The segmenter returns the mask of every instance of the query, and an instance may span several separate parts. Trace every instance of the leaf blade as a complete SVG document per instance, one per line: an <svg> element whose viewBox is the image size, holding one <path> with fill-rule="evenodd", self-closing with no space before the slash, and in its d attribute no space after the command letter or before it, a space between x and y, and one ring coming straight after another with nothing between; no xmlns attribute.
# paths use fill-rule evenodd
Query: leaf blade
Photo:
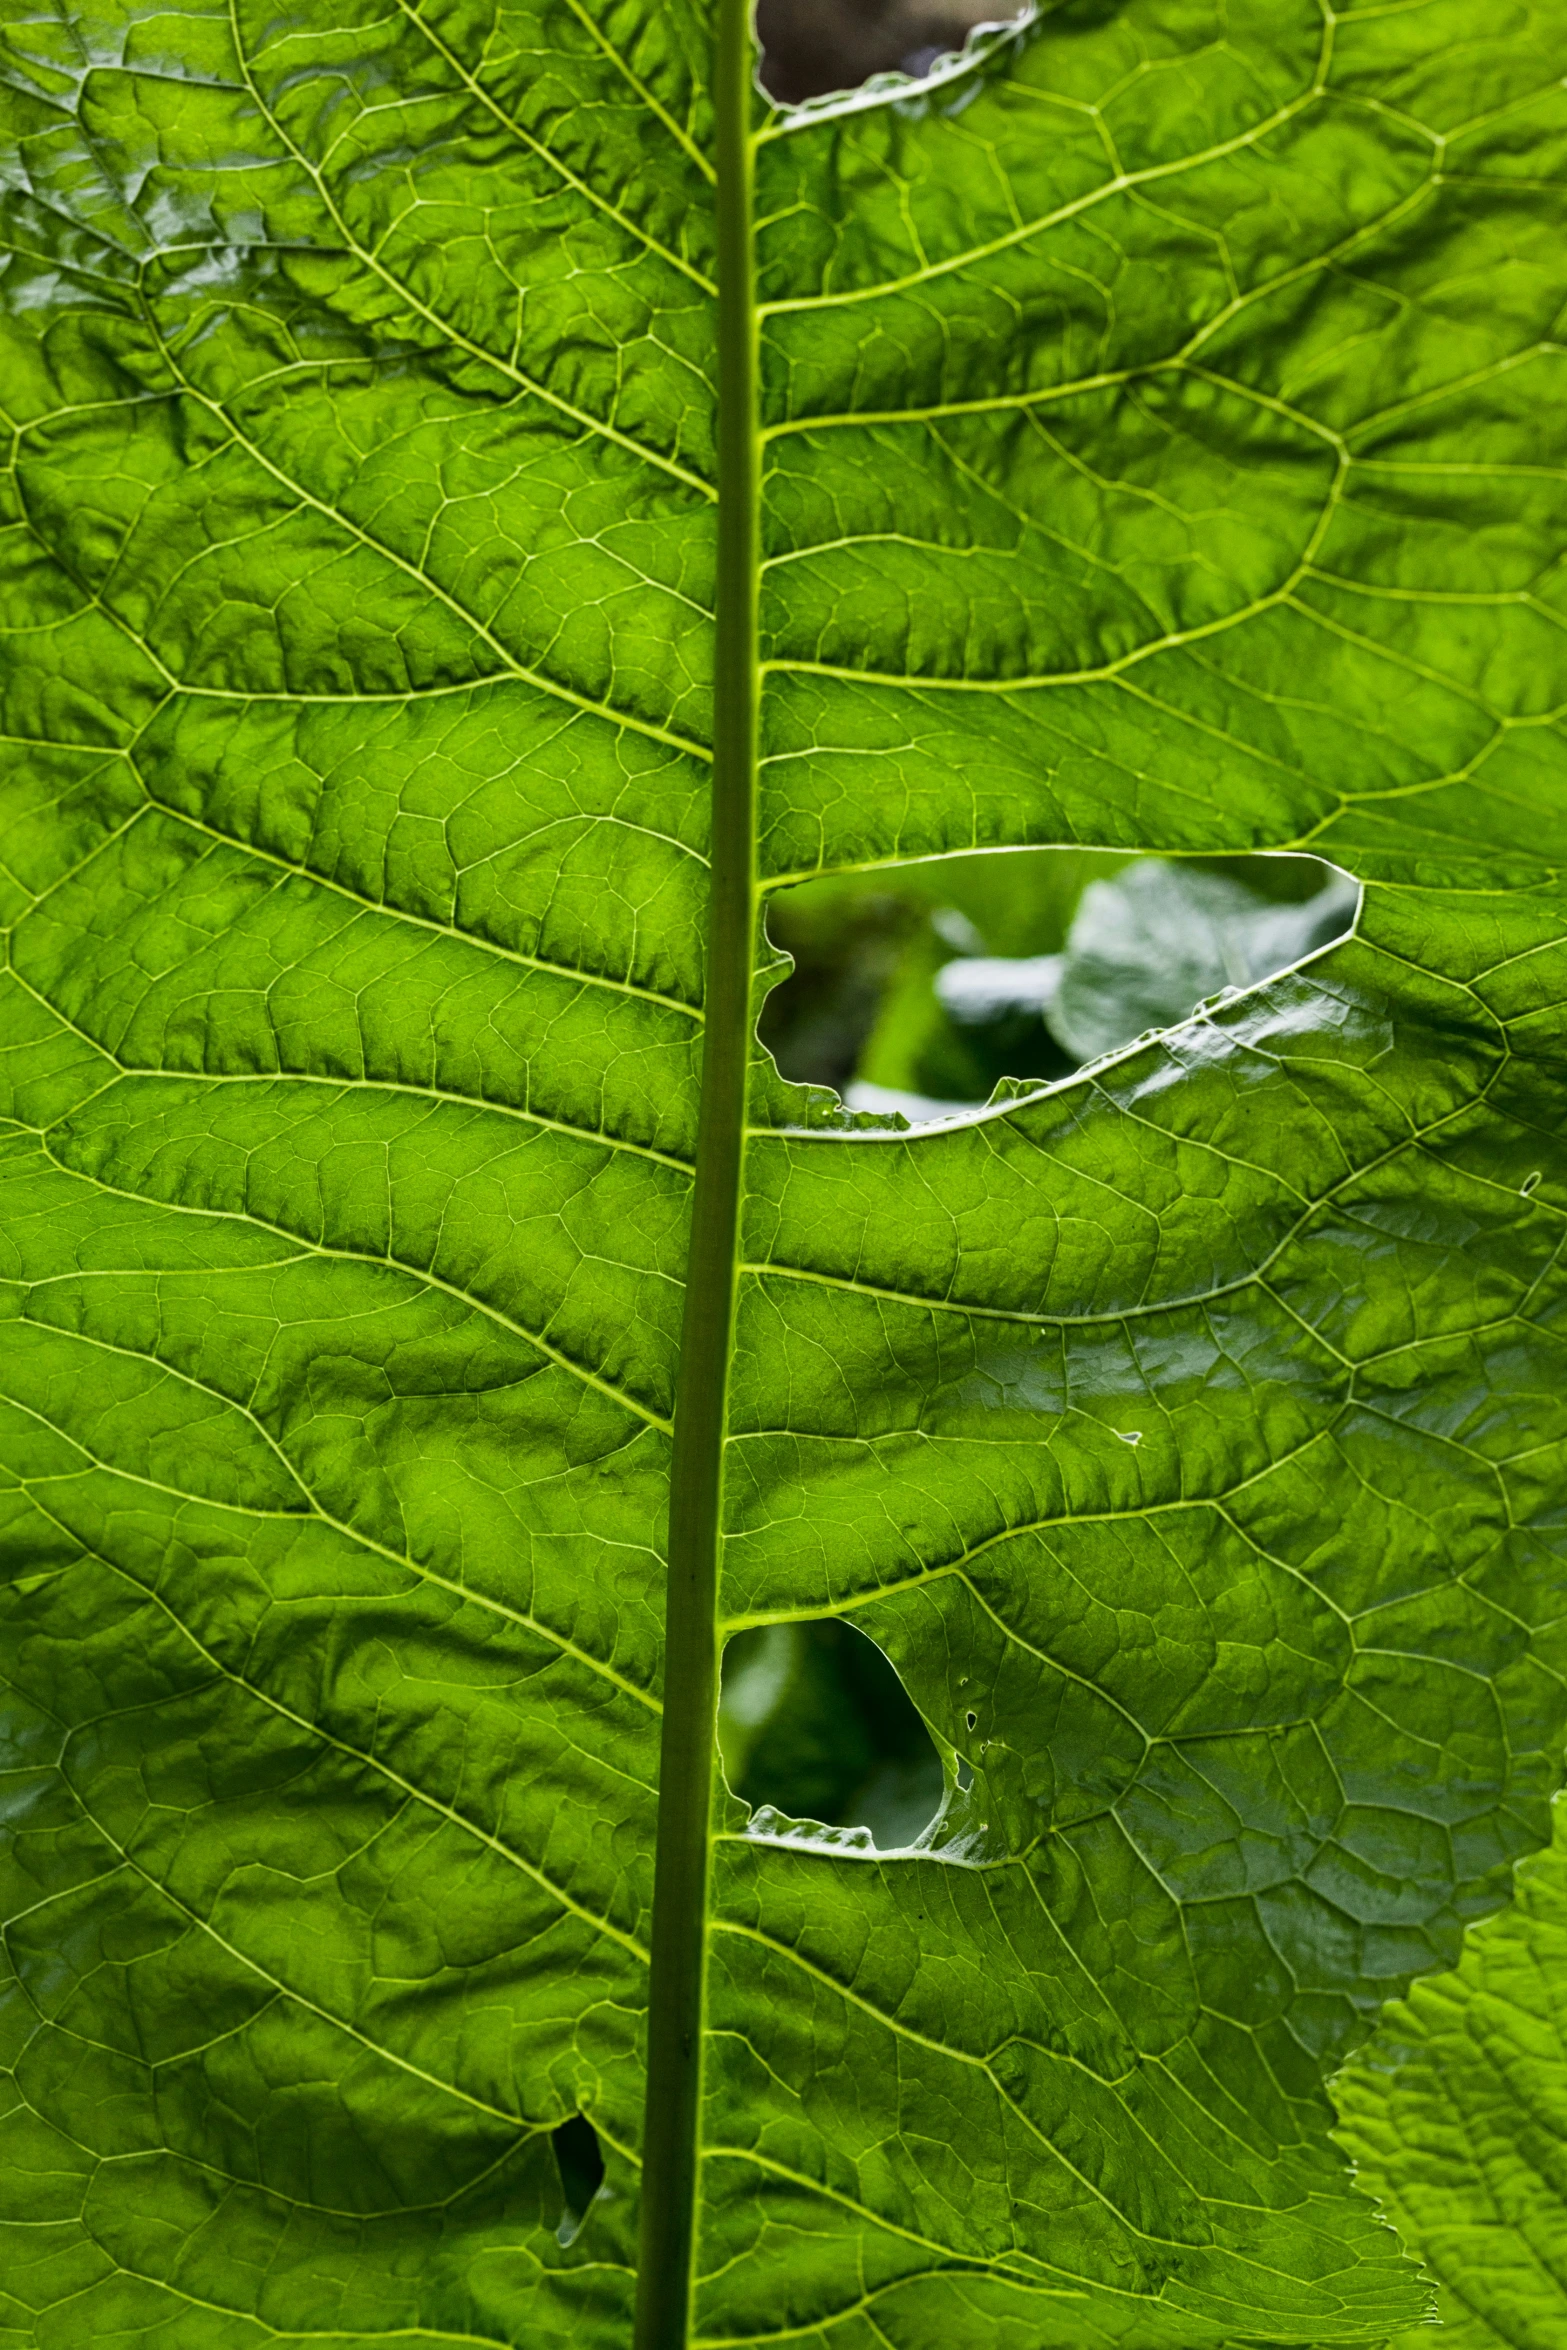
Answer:
<svg viewBox="0 0 1567 2350"><path fill-rule="evenodd" d="M882 1862L754 1834L721 1805L700 2334L809 2340L1377 2340L1416 2302L1329 2149L1323 2079L1390 1989L1444 1957L1542 1825L1560 1744L1554 1293L1560 808L1551 504L1519 441L1544 426L1545 203L1513 184L1552 140L1549 41L1487 33L1479 113L1443 7L1347 21L1199 7L1060 14L936 81L760 124L767 563L761 876L1063 839L1197 854L1313 845L1369 881L1357 942L1101 1073L916 1140L842 1130L756 1068L722 1605L741 1622L845 1612L874 1632L971 1785L920 1857ZM182 19L180 39L114 17L25 37L8 343L21 656L4 686L22 818L7 836L10 1237L4 1363L16 1755L8 2055L22 2084L13 2332L41 2348L82 2325L135 2340L624 2339L630 2326L668 1449L698 1092L713 545L705 16L625 7L498 19ZM607 2151L606 2194L564 2245L550 2131L585 2107ZM1474 162L1479 194L1431 173L1436 135ZM203 2002L233 2030L180 2036Z"/></svg>

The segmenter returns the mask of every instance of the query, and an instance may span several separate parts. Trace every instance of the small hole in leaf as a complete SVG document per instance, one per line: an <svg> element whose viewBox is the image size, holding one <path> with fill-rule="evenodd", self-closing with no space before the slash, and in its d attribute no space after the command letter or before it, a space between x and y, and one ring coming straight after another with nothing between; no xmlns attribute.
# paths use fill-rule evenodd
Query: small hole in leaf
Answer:
<svg viewBox="0 0 1567 2350"><path fill-rule="evenodd" d="M566 2247L578 2234L603 2181L605 2166L597 2132L582 2113L570 2117L552 2132L552 2141L566 2207L556 2231L558 2241Z"/></svg>
<svg viewBox="0 0 1567 2350"><path fill-rule="evenodd" d="M724 1655L719 1735L726 1777L733 1791L756 1810L769 1805L789 1819L868 1828L879 1850L902 1849L914 1841L940 1808L943 1792L942 1765L928 1730L888 1658L868 1637L846 1621L827 1619L749 1629L731 1638Z"/></svg>
<svg viewBox="0 0 1567 2350"><path fill-rule="evenodd" d="M757 0L756 29L763 50L759 77L769 96L788 104L862 84L871 75L895 70L915 77L925 75L946 51L960 51L976 25L1009 14L1007 0L919 0L919 5L889 5L883 0Z"/></svg>
<svg viewBox="0 0 1567 2350"><path fill-rule="evenodd" d="M978 1714L970 1709L966 1714L966 1724L971 1733L978 1725Z"/></svg>
<svg viewBox="0 0 1567 2350"><path fill-rule="evenodd" d="M1537 1170L1530 1173L1525 1179L1520 1188L1521 1194L1525 1199L1531 1197L1537 1189L1542 1179L1542 1172Z"/></svg>

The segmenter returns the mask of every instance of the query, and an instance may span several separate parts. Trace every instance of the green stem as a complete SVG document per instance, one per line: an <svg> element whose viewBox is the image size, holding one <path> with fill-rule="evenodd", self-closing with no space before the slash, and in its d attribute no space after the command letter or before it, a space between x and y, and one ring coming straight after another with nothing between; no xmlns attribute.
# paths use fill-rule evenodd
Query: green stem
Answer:
<svg viewBox="0 0 1567 2350"><path fill-rule="evenodd" d="M717 1602L723 1463L744 1146L755 911L754 845L758 719L758 443L756 429L756 328L752 242L752 0L719 0L717 45L718 419L717 625L706 1014L695 1180L673 1439L662 1742L651 1952L648 2073L635 2350L686 2350L696 2232L710 1832L718 1676Z"/></svg>

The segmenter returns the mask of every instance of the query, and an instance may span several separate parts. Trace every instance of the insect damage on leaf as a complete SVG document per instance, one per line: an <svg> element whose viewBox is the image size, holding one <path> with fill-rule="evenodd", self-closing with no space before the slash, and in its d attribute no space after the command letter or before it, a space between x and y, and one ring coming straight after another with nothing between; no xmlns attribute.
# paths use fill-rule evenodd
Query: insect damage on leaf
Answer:
<svg viewBox="0 0 1567 2350"><path fill-rule="evenodd" d="M1420 2320L1424 2287L1335 2145L1327 2082L1414 1978L1449 1965L1546 1829L1562 1751L1564 753L1561 0L1478 19L1454 0L1336 11L1304 0L1148 0L1049 9L910 80L778 109L759 90L741 0L409 0L395 8L84 0L9 22L0 80L5 186L0 567L0 1441L6 1834L0 1853L0 2329L18 2350L505 2345L1161 2350L1377 2343ZM935 991L941 969L1062 952L986 936L958 864L1000 849L1108 856L1123 925L1131 876L1290 854L1350 876L1360 914L1170 1013L1129 985L1112 1044L1029 1013L1028 1063ZM813 1837L767 1836L719 1769L723 1645L781 1626L882 1657L943 1767L928 1831L867 1844L845 1787ZM760 1038L788 892L953 861L924 943L921 1051L893 1019L851 1082L959 1105L922 1134L840 1107L831 1071L782 1073ZM1208 897L1210 946L1253 917Z"/></svg>
<svg viewBox="0 0 1567 2350"><path fill-rule="evenodd" d="M801 1822L864 1828L876 1849L906 1849L931 1825L942 1799L944 1778L940 1756L892 1666L876 1647L847 1620L826 1618L811 1622L768 1625L734 1635L725 1652L717 1732L725 1774L732 1791L753 1807L752 1833L761 1833L763 1814L781 1816L796 1830Z"/></svg>
<svg viewBox="0 0 1567 2350"><path fill-rule="evenodd" d="M552 2142L566 2208L556 2230L561 2246L569 2246L580 2231L601 2188L606 2167L597 2135L586 2116L578 2113L552 2131Z"/></svg>
<svg viewBox="0 0 1567 2350"><path fill-rule="evenodd" d="M1207 1006L1272 980L1351 932L1361 896L1353 881L1315 859L1277 856L1209 861L1200 866L1095 853L1040 850L961 857L826 878L771 896L768 935L787 955L786 975L767 997L758 1031L785 1075L797 1083L831 1085L856 1112L899 1112L914 1124L949 1118L1022 1079L1050 1083L1156 1029L1179 1025Z"/></svg>

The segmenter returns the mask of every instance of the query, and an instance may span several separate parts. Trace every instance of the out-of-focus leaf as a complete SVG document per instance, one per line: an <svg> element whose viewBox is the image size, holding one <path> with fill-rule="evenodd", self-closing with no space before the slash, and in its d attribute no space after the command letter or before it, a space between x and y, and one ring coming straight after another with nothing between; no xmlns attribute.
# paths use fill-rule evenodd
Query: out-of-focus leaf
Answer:
<svg viewBox="0 0 1567 2350"><path fill-rule="evenodd" d="M1062 953L1023 958L963 957L943 966L937 980L937 995L947 1013L962 1026L989 1025L1016 1013L1041 1014L1057 993L1066 959Z"/></svg>
<svg viewBox="0 0 1567 2350"><path fill-rule="evenodd" d="M826 1620L811 1624L780 1624L737 1635L726 1656L718 1738L730 1786L755 1808L770 1807L795 1821L866 1826L881 1849L909 1847L932 1824L943 1797L941 1760L889 1662L850 1622Z"/></svg>
<svg viewBox="0 0 1567 2350"><path fill-rule="evenodd" d="M1002 1075L1053 1077L1067 1074L1071 1064L1032 1011L981 1036L963 1036L933 989L943 971L970 957L1027 958L1062 946L1085 880L1119 870L1126 859L1101 853L1027 851L949 858L868 873L834 876L778 893L768 912L772 940L795 964L792 974L764 1005L761 1033L786 1075L799 1082L830 1085L871 1105L859 1087L982 1102Z"/></svg>
<svg viewBox="0 0 1567 2350"><path fill-rule="evenodd" d="M1080 1061L1098 1059L1144 1034L1185 1020L1203 1000L1239 991L1287 969L1350 929L1360 894L1354 882L1341 875L1301 904L1272 904L1226 876L1179 864L1143 859L1112 879L1092 882L1085 891L1060 964L1038 989L1038 1005L1056 1038Z"/></svg>

